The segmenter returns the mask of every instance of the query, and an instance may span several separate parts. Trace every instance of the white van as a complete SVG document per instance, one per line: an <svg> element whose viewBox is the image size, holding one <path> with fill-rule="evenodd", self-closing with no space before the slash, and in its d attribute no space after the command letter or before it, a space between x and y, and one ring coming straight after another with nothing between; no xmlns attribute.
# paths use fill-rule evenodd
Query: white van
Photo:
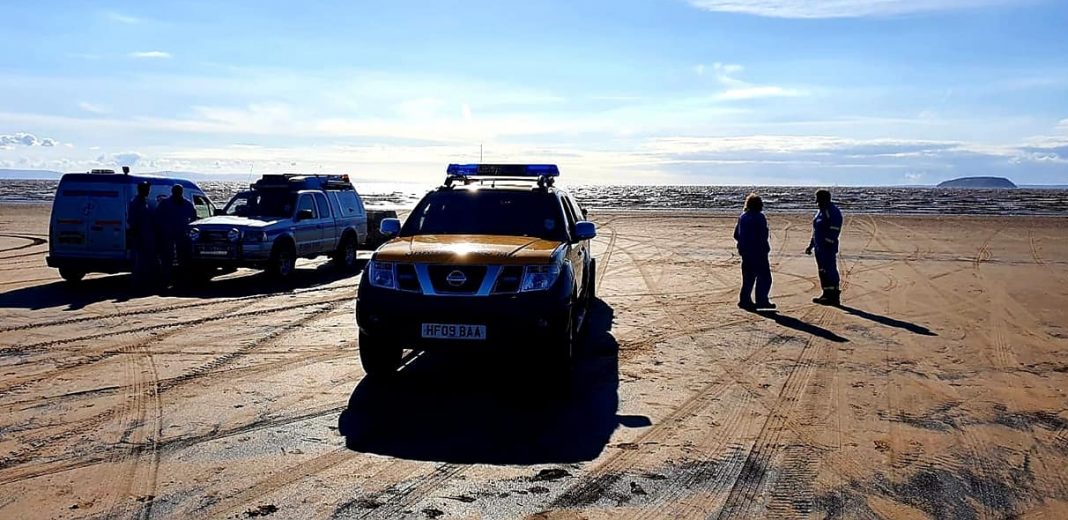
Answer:
<svg viewBox="0 0 1068 520"><path fill-rule="evenodd" d="M149 200L153 207L162 199L170 196L172 187L177 184L184 186L184 196L193 202L198 219L215 215L215 208L203 191L193 182L183 179L141 175L117 174L112 170L94 170L89 173L74 173L62 175L53 203L50 224L48 266L58 269L61 276L68 281L79 281L89 272L111 273L130 272L132 268L131 254L126 245L127 213L128 204L137 195L137 185L144 181L151 184Z"/></svg>

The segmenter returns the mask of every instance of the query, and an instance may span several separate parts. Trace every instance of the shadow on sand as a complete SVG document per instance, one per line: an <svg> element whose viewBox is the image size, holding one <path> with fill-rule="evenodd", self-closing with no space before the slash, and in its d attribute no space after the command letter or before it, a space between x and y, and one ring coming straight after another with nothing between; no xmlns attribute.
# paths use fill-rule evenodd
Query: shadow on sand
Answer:
<svg viewBox="0 0 1068 520"><path fill-rule="evenodd" d="M927 336L936 336L938 335L926 327L896 319L841 305L839 308L849 314L881 324L892 327L903 329L916 334Z"/></svg>
<svg viewBox="0 0 1068 520"><path fill-rule="evenodd" d="M107 301L119 303L155 295L160 291L137 291L132 288L130 274L105 276L87 279L73 284L59 279L53 282L16 289L0 294L0 308L19 308L33 310L66 306L66 310L78 310L92 304ZM357 270L347 271L339 269L329 262L313 267L300 267L293 272L291 279L284 282L275 282L264 273L255 273L204 282L181 284L165 292L167 296L208 299L285 293L297 288L307 288L330 284L336 281L358 275L366 262L364 258L357 266Z"/></svg>
<svg viewBox="0 0 1068 520"><path fill-rule="evenodd" d="M598 300L591 307L588 338L574 366L570 396L561 396L552 386L561 384L533 371L522 371L523 360L491 355L425 353L417 356L394 377L385 379L365 377L353 391L347 408L339 418L339 428L350 450L416 460L464 463L517 464L567 463L592 460L602 452L617 426L638 427L650 425L646 417L618 415L618 345L610 332L614 312L607 304Z"/></svg>
<svg viewBox="0 0 1068 520"><path fill-rule="evenodd" d="M848 342L849 340L827 329L805 322L793 317L784 315L774 311L750 311L763 317L771 319L780 325L789 328L828 340L833 342L842 343Z"/></svg>

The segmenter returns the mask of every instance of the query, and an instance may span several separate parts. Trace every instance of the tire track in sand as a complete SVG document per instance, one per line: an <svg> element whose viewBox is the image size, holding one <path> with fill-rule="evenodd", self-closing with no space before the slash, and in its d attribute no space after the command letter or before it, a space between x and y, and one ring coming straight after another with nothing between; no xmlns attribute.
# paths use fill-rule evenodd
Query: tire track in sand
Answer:
<svg viewBox="0 0 1068 520"><path fill-rule="evenodd" d="M117 415L121 417L127 405L124 403L86 418L59 425L58 428L50 426L43 428L60 430L36 439L24 439L30 446L9 453L4 459L0 459L0 485L99 463L107 459L100 457L93 457L89 454L67 450L45 463L41 463L36 460L42 457L42 452L75 436L105 425ZM315 303L323 307L303 316L297 320L274 328L271 332L242 348L248 352L256 346L269 345L284 335L328 314L337 309L339 305L329 305L329 300ZM202 365L193 369L195 375L187 374L176 383L165 386L159 385L159 393L167 391L210 374ZM219 366L214 360L210 365ZM105 449L105 458L110 450Z"/></svg>
<svg viewBox="0 0 1068 520"><path fill-rule="evenodd" d="M78 358L70 361L59 361L53 369L39 373L7 378L0 386L0 391L9 394L39 382L53 380L118 355L130 354L132 348L158 342L183 332L182 328L177 327L127 346L116 347L111 345L77 351ZM233 312L245 308L243 303L236 306L229 307L208 317L214 319L224 319ZM53 358L35 359L26 364L38 364ZM17 402L0 405L0 410L7 410L10 406L22 403ZM55 357L66 358L71 356L58 355ZM142 330L131 331L133 335ZM110 318L105 315L100 318Z"/></svg>
<svg viewBox="0 0 1068 520"><path fill-rule="evenodd" d="M34 236L18 234L0 234L0 238L7 238L27 241L30 243L6 248L0 249L0 253L5 253L25 249L36 246L47 244L48 240ZM0 257L1 260L13 257ZM36 254L40 254L44 252L37 252Z"/></svg>
<svg viewBox="0 0 1068 520"><path fill-rule="evenodd" d="M999 499L996 490L991 489L989 482L996 482L1002 478L998 469L1001 463L992 463L989 457L998 448L990 439L980 434L975 426L958 423L955 419L951 419L952 434L956 439L955 447L964 454L950 452L933 454L925 459L918 454L904 454L903 459L914 460L913 466L945 468L958 473L968 471L976 475L973 479L976 497L986 516L995 517L1001 513L992 507ZM912 261L905 261L904 265L913 272L913 278L924 284L916 287L927 290L935 302L934 314L944 315L949 323L958 322L962 319L947 310L960 307L945 295L950 293L937 286L932 278L924 275ZM995 367L1008 362L1007 348L1001 335L1003 331L999 328L987 333L974 327L962 327L964 333L976 335L985 343L990 345L992 352L986 353L994 363ZM1000 229L992 232L977 249L970 265L977 281L984 282L984 292L991 293L989 283L982 273L982 265L992 257L991 244L995 237L1000 233ZM976 396L962 395L960 390L955 390L935 409L947 412L967 402L976 400ZM992 306L984 308L983 303L972 297L963 298L967 308L996 317L998 311ZM915 343L914 337L906 335L901 340L907 343ZM938 237L928 235L927 240L937 243ZM895 438L891 438L890 446L901 445ZM893 413L891 408L887 410L893 422ZM995 301L993 297L987 305L992 305ZM888 362L887 369L893 371Z"/></svg>
<svg viewBox="0 0 1068 520"><path fill-rule="evenodd" d="M284 292L266 293L232 298L216 299L196 302L153 307L91 316L83 316L4 327L0 327L0 333L66 325L114 318L153 315L178 310L212 306L238 302L248 302L283 296L298 296L310 293L343 289L356 289L359 283L353 284L335 285L302 289L290 292Z"/></svg>
<svg viewBox="0 0 1068 520"><path fill-rule="evenodd" d="M90 334L71 338L56 339L21 345L16 345L0 348L0 353L21 353L37 351L51 347L124 335L134 335L139 333L151 331L186 327L230 319L257 316L281 312L324 304L351 301L351 296L336 298L275 307L222 316L212 316L152 325L143 326L136 328Z"/></svg>

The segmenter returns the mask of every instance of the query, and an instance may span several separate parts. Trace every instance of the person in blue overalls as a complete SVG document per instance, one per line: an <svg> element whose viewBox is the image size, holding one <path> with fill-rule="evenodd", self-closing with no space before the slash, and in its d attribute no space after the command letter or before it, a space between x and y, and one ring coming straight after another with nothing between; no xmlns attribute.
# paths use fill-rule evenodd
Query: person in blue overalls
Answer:
<svg viewBox="0 0 1068 520"><path fill-rule="evenodd" d="M746 199L743 213L739 218L734 232L734 236L741 259L742 281L738 307L748 310L767 309L775 309L776 305L768 301L772 282L769 258L770 251L769 238L769 230L766 218L762 212L763 206L762 199L754 193L749 195ZM755 303L752 296L755 284Z"/></svg>
<svg viewBox="0 0 1068 520"><path fill-rule="evenodd" d="M149 182L142 182L137 185L137 195L129 202L127 210L127 248L131 253L133 263L132 280L135 288L146 288L155 276L158 266L158 262L156 246L156 232L153 209L148 199L151 186Z"/></svg>
<svg viewBox="0 0 1068 520"><path fill-rule="evenodd" d="M157 208L160 243L159 256L161 271L162 284L165 289L174 282L174 266L176 258L179 268L187 267L191 246L188 236L188 224L196 219L195 206L183 196L184 188L177 184L172 187L172 196L160 201Z"/></svg>
<svg viewBox="0 0 1068 520"><path fill-rule="evenodd" d="M831 200L831 193L827 190L821 189L816 192L816 199L819 209L813 221L813 233L809 246L805 249L805 254L810 255L815 251L815 259L817 264L822 291L822 296L812 299L815 304L840 306L840 278L837 266L837 255L839 248L839 239L843 223L843 218L839 209Z"/></svg>

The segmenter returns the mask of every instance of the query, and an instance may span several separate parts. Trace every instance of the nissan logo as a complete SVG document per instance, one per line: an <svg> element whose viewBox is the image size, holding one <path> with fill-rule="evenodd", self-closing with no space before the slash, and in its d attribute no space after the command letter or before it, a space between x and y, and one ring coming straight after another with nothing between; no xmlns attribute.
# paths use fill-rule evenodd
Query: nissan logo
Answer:
<svg viewBox="0 0 1068 520"><path fill-rule="evenodd" d="M449 285L454 287L458 287L463 285L466 283L467 279L466 275L462 272L458 270L454 270L447 275L446 280Z"/></svg>

